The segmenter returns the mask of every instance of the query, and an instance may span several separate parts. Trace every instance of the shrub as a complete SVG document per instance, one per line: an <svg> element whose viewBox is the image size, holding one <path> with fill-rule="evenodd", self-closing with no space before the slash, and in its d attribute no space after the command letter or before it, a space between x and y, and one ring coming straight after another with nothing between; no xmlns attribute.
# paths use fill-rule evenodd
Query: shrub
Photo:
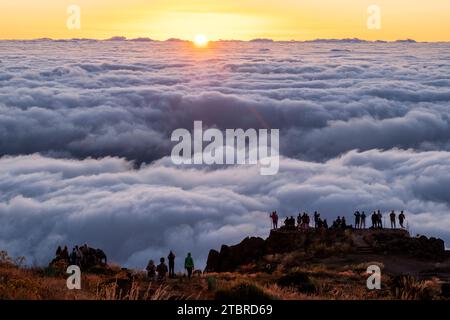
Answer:
<svg viewBox="0 0 450 320"><path fill-rule="evenodd" d="M432 299L432 296L430 288L428 288L425 282L417 280L413 277L409 275L401 275L393 278L390 283L390 287L392 293L396 299L407 300L428 300Z"/></svg>
<svg viewBox="0 0 450 320"><path fill-rule="evenodd" d="M215 291L217 288L217 282L215 277L207 277L206 280L208 288L208 291Z"/></svg>
<svg viewBox="0 0 450 320"><path fill-rule="evenodd" d="M292 272L278 279L277 284L282 287L291 287L296 288L299 292L306 293L314 293L316 290L314 283L311 280L307 273L301 272Z"/></svg>
<svg viewBox="0 0 450 320"><path fill-rule="evenodd" d="M243 300L247 301L251 300L252 301L264 301L271 300L274 298L267 293L261 288L254 284L250 283L241 283L236 285L229 288L221 289L216 292L215 299L218 300L224 300L231 301L229 300L239 301Z"/></svg>

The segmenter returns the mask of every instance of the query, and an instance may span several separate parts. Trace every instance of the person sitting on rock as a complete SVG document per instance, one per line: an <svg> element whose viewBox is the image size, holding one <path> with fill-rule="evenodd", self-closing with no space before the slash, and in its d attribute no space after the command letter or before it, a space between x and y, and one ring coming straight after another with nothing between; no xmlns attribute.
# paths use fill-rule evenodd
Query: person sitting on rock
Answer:
<svg viewBox="0 0 450 320"><path fill-rule="evenodd" d="M358 229L360 226L360 221L361 215L359 211L357 211L354 213L355 219L355 229Z"/></svg>
<svg viewBox="0 0 450 320"><path fill-rule="evenodd" d="M396 215L393 209L391 213L390 212L390 217L391 229L395 229L396 227Z"/></svg>
<svg viewBox="0 0 450 320"><path fill-rule="evenodd" d="M154 281L156 274L156 267L153 260L149 260L149 261L146 268L147 273L147 277L148 277L150 281Z"/></svg>
<svg viewBox="0 0 450 320"><path fill-rule="evenodd" d="M159 281L163 281L166 279L166 275L168 271L168 268L166 264L165 265L165 261L164 257L161 257L160 259L160 263L157 267L156 270L158 274L158 279Z"/></svg>
<svg viewBox="0 0 450 320"><path fill-rule="evenodd" d="M364 228L365 230L366 226L366 222L365 224L366 219L366 215L364 211L362 211L360 218L360 229Z"/></svg>
<svg viewBox="0 0 450 320"><path fill-rule="evenodd" d="M403 222L404 224L405 216L403 211L402 209L401 214L400 212L398 219L399 217L399 221L401 228L404 228Z"/></svg>
<svg viewBox="0 0 450 320"><path fill-rule="evenodd" d="M70 263L70 259L67 246L65 246L63 250L62 250L60 255L61 259L67 262L68 263Z"/></svg>

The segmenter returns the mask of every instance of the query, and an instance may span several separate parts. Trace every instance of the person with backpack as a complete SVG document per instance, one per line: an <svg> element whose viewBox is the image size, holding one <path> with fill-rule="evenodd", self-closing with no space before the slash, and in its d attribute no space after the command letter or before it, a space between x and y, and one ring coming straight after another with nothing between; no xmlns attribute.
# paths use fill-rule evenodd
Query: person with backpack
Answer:
<svg viewBox="0 0 450 320"><path fill-rule="evenodd" d="M185 268L187 272L188 278L190 281L194 267L194 261L192 257L190 251L187 255L187 257L185 259Z"/></svg>
<svg viewBox="0 0 450 320"><path fill-rule="evenodd" d="M165 264L165 260L162 256L160 259L160 263L156 268L156 270L158 274L158 279L159 281L163 281L166 279L166 275L168 271L167 265Z"/></svg>
<svg viewBox="0 0 450 320"><path fill-rule="evenodd" d="M146 268L147 274L148 277L150 281L154 281L156 274L156 267L153 260L149 260L149 261Z"/></svg>
<svg viewBox="0 0 450 320"><path fill-rule="evenodd" d="M274 211L270 214L270 218L272 219L272 227L273 229L277 229L278 225L278 215L276 211Z"/></svg>

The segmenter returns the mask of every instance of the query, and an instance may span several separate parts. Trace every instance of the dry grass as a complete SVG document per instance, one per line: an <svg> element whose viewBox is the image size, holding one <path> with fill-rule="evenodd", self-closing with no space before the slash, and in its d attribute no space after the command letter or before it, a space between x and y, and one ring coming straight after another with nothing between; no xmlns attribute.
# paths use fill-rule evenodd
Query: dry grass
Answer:
<svg viewBox="0 0 450 320"><path fill-rule="evenodd" d="M67 290L66 285L66 276L64 269L52 268L25 268L20 266L21 262L10 258L4 251L0 256L0 299L62 300L67 299L100 300L157 300L180 299L214 299L218 291L226 291L244 284L248 285L245 292L250 292L275 299L289 300L324 299L420 299L439 298L439 282L436 278L428 281L419 281L411 277L395 278L383 274L382 289L369 291L366 287L366 267L371 264L383 265L375 262L348 264L316 263L306 262L298 259L305 256L301 253L291 253L284 255L272 255L264 258L279 266L271 274L264 272L255 272L255 265L247 265L238 272L212 273L193 277L190 281L181 274L174 279L168 279L163 282L150 282L143 272L130 273L129 278L123 276L123 270L118 266L111 266L111 275L82 273L82 290ZM301 287L281 287L277 280L289 273L305 273L313 285L314 291L300 292Z"/></svg>

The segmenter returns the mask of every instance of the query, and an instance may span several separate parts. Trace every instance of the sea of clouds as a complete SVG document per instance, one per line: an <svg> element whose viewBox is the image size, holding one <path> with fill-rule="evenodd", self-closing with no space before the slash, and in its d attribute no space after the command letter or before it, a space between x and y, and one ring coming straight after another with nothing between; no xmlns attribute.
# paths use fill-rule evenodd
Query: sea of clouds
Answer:
<svg viewBox="0 0 450 320"><path fill-rule="evenodd" d="M442 237L449 246L450 235L450 43L279 43L217 42L206 49L197 49L184 42L78 41L1 41L0 46L0 249L7 249L13 256L26 255L29 263L46 264L59 244L87 244L105 249L111 261L133 267L144 268L149 258L157 259L173 249L180 258L190 250L202 268L210 248L236 243L246 236L268 236L270 223L267 212L277 209L281 217L318 209L329 221L338 215L346 215L350 222L354 210L384 210L405 210L410 232ZM261 177L258 167L240 166L218 168L173 166L169 157L171 150L170 133L177 128L192 128L194 120L202 120L205 127L230 128L280 128L280 174Z"/></svg>

